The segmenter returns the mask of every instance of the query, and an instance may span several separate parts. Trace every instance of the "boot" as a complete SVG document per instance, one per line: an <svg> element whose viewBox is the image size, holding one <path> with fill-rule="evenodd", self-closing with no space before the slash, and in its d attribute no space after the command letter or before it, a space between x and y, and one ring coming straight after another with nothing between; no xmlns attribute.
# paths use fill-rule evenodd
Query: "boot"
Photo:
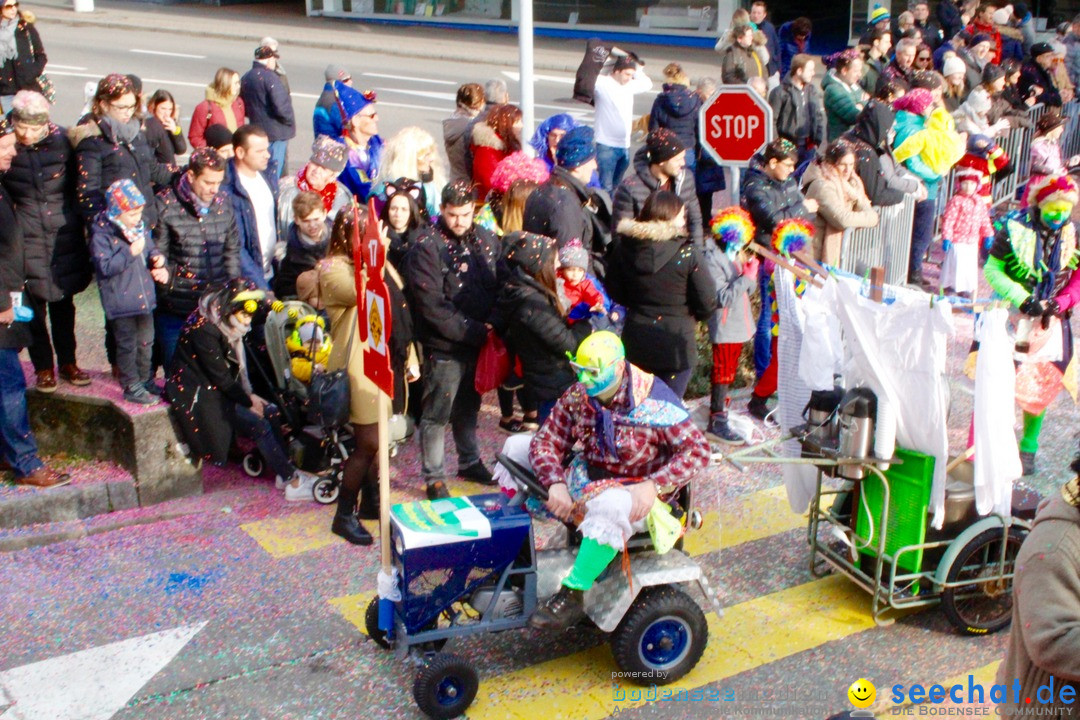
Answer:
<svg viewBox="0 0 1080 720"><path fill-rule="evenodd" d="M364 485L361 486L360 501L356 515L359 519L370 520L380 520L380 488L376 471L374 478L367 478Z"/></svg>
<svg viewBox="0 0 1080 720"><path fill-rule="evenodd" d="M764 421L769 412L767 406L767 398L761 397L756 395L752 395L747 407L749 414L758 419Z"/></svg>
<svg viewBox="0 0 1080 720"><path fill-rule="evenodd" d="M706 431L706 435L729 444L741 444L745 442L742 437L732 431L728 424L727 385L713 385L711 390L710 409L710 420Z"/></svg>
<svg viewBox="0 0 1080 720"><path fill-rule="evenodd" d="M331 531L355 545L367 546L373 544L373 538L359 522L354 511L356 503L358 492L342 486L339 492L337 510L332 523Z"/></svg>
<svg viewBox="0 0 1080 720"><path fill-rule="evenodd" d="M528 623L534 628L552 631L563 631L576 624L585 618L586 614L583 603L583 591L561 586L558 592L535 611Z"/></svg>
<svg viewBox="0 0 1080 720"><path fill-rule="evenodd" d="M1020 452L1019 454L1022 466L1022 476L1029 477L1036 474L1036 463L1035 461L1036 453L1032 452Z"/></svg>

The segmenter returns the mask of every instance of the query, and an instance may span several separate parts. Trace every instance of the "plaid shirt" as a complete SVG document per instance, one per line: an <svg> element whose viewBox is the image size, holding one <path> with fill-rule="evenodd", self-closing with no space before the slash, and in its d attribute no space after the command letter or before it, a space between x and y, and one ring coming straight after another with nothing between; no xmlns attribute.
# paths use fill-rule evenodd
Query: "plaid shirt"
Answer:
<svg viewBox="0 0 1080 720"><path fill-rule="evenodd" d="M686 484L709 463L710 455L709 444L682 406L648 397L654 377L627 363L633 382L624 382L611 406L619 458L609 457L599 444L596 434L597 413L580 383L575 383L556 403L550 415L532 441L530 449L531 464L544 487L566 482L565 461L573 448L580 443L583 458L595 476L629 484L652 479L660 494L668 495ZM611 482L596 481L596 489L610 487ZM630 396L631 389L639 400L631 409Z"/></svg>

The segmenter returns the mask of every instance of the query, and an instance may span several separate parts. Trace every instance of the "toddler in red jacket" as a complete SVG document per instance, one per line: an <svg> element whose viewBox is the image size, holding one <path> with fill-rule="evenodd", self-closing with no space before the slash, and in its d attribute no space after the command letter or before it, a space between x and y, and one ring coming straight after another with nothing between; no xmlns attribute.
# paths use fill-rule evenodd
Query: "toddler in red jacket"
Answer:
<svg viewBox="0 0 1080 720"><path fill-rule="evenodd" d="M568 314L571 319L579 319L586 318L594 312L606 312L606 297L598 287L598 282L586 273L589 262L589 255L579 240L573 239L564 246L559 252L560 267L558 271L560 289L566 301Z"/></svg>
<svg viewBox="0 0 1080 720"><path fill-rule="evenodd" d="M946 205L941 228L942 244L945 256L941 271L941 285L947 294L956 293L965 297L971 297L978 287L979 268L979 242L993 237L994 233L988 206L978 190L984 174L974 168L963 168L957 172L957 191Z"/></svg>

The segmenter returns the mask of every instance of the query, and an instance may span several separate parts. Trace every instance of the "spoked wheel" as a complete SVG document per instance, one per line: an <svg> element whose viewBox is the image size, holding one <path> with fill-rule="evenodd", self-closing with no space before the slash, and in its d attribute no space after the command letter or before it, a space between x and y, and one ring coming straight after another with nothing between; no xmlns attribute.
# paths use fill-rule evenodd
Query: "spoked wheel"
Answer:
<svg viewBox="0 0 1080 720"><path fill-rule="evenodd" d="M261 456L258 452L254 451L248 453L243 456L241 465L243 470L249 477L256 478L261 477L265 469L265 464Z"/></svg>
<svg viewBox="0 0 1080 720"><path fill-rule="evenodd" d="M676 681L690 671L698 662L708 642L708 628L706 619L701 609L689 595L672 586L656 586L643 589L612 635L610 642L616 664L624 671L640 673L652 683L663 685Z"/></svg>
<svg viewBox="0 0 1080 720"><path fill-rule="evenodd" d="M323 477L315 482L312 490L315 500L320 504L328 505L336 502L340 491L340 485L336 477Z"/></svg>
<svg viewBox="0 0 1080 720"><path fill-rule="evenodd" d="M438 720L448 720L464 713L474 700L479 685L476 671L469 662L457 655L450 653L440 653L435 655L421 668L416 677L413 690L414 698L419 708L427 715Z"/></svg>
<svg viewBox="0 0 1080 720"><path fill-rule="evenodd" d="M1003 528L991 528L977 535L962 548L947 573L946 582L962 584L944 589L941 606L951 623L965 635L982 635L997 632L1011 623L1013 582L1011 577L1001 578L1002 574L1011 576L1015 570L1015 561L1027 531L1011 526L1004 548L1005 556L1003 569L1001 564L1003 544Z"/></svg>

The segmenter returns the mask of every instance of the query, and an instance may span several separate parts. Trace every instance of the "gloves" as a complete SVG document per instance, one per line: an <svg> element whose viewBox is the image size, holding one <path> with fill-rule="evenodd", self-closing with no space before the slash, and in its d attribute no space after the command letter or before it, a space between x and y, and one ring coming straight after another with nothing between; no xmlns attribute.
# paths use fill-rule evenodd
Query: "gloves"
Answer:
<svg viewBox="0 0 1080 720"><path fill-rule="evenodd" d="M1019 307L1019 311L1022 313L1032 317L1038 317L1044 314L1043 303L1035 299L1033 295L1029 295L1028 298L1023 301Z"/></svg>
<svg viewBox="0 0 1080 720"><path fill-rule="evenodd" d="M983 240L983 250L988 254L994 242L994 236L989 236Z"/></svg>
<svg viewBox="0 0 1080 720"><path fill-rule="evenodd" d="M953 244L950 240L946 239L942 239L942 248L943 252L948 253L950 250Z"/></svg>
<svg viewBox="0 0 1080 720"><path fill-rule="evenodd" d="M1045 302L1044 316L1056 316L1060 317L1063 314L1059 304L1056 299L1052 299Z"/></svg>

